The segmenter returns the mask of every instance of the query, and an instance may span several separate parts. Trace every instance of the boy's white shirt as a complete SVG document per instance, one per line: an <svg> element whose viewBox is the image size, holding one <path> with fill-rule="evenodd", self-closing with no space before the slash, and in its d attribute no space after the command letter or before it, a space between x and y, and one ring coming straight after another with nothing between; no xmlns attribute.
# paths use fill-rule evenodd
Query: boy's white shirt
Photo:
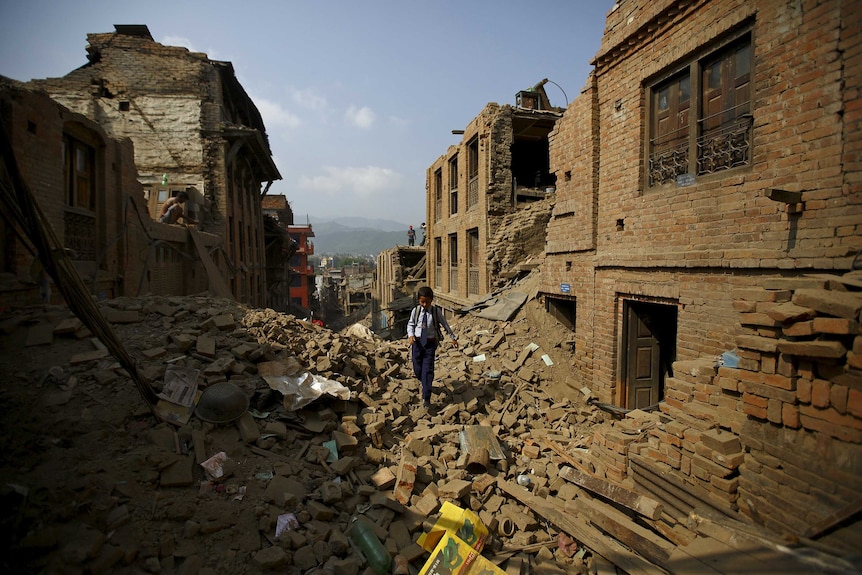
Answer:
<svg viewBox="0 0 862 575"><path fill-rule="evenodd" d="M443 315L439 311L439 306L433 303L430 307L430 312L433 324L434 331L438 336L442 336L440 326L442 326L452 340L456 340L454 333ZM418 327L417 323L420 311L426 310L420 305L416 305L413 310L408 324L408 336L419 337L416 333Z"/></svg>

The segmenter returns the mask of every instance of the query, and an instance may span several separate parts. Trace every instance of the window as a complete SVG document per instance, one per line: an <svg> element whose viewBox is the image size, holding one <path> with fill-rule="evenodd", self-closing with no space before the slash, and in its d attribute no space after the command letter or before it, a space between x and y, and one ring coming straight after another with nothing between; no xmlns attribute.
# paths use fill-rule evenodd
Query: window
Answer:
<svg viewBox="0 0 862 575"><path fill-rule="evenodd" d="M449 237L449 291L452 293L457 293L458 279L458 249L457 234L451 234Z"/></svg>
<svg viewBox="0 0 862 575"><path fill-rule="evenodd" d="M467 153L468 171L467 208L468 210L478 203L478 189L479 153L478 138L474 137L469 142L467 147L468 155Z"/></svg>
<svg viewBox="0 0 862 575"><path fill-rule="evenodd" d="M438 237L434 239L433 255L435 264L435 288L442 288L442 275L443 271L442 260L442 239Z"/></svg>
<svg viewBox="0 0 862 575"><path fill-rule="evenodd" d="M64 134L61 148L63 159L65 198L65 204L63 228L63 238L64 246L72 251L72 259L83 261L94 261L96 257L97 228L96 223L96 149L68 134Z"/></svg>
<svg viewBox="0 0 862 575"><path fill-rule="evenodd" d="M442 218L442 169L437 169L434 174L435 209L435 221L440 221Z"/></svg>
<svg viewBox="0 0 862 575"><path fill-rule="evenodd" d="M479 264L480 260L479 241L479 233L477 227L467 231L468 251L468 262L469 266L468 273L468 295L477 295L480 293L479 288Z"/></svg>
<svg viewBox="0 0 862 575"><path fill-rule="evenodd" d="M68 135L63 137L63 148L66 195L66 204L71 207L82 208L91 211L95 209L95 150L91 147Z"/></svg>
<svg viewBox="0 0 862 575"><path fill-rule="evenodd" d="M647 185L651 187L674 181L682 174L704 175L751 164L751 86L752 51L750 34L746 33L704 57L693 61L684 68L654 84L650 88L648 162Z"/></svg>
<svg viewBox="0 0 862 575"><path fill-rule="evenodd" d="M450 194L449 201L450 215L458 213L458 157L457 154L449 160L449 186Z"/></svg>

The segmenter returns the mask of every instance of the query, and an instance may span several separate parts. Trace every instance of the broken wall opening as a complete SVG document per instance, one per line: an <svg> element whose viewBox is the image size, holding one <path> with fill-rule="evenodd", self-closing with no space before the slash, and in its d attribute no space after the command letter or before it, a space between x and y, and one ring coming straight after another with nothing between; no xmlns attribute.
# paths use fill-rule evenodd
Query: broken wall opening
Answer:
<svg viewBox="0 0 862 575"><path fill-rule="evenodd" d="M574 296L563 296L555 295L555 296L545 296L545 311L552 317L568 329L574 332L576 328L577 300Z"/></svg>
<svg viewBox="0 0 862 575"><path fill-rule="evenodd" d="M554 186L557 178L549 172L549 147L547 137L537 140L516 139L511 147L513 184L516 190L520 188L533 188L537 190L542 190L547 186Z"/></svg>

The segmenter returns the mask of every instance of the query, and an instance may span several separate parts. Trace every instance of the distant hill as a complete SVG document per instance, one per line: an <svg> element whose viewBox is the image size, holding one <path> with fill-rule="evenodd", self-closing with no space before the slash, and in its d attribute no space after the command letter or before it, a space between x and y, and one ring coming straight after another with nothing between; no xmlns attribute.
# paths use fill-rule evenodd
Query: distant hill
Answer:
<svg viewBox="0 0 862 575"><path fill-rule="evenodd" d="M358 217L347 217L332 219L318 219L308 216L316 236L312 240L314 244L315 255L336 254L370 255L374 256L387 249L400 245L407 245L407 225L390 220L380 219L370 219ZM417 244L421 239L421 231L417 230Z"/></svg>

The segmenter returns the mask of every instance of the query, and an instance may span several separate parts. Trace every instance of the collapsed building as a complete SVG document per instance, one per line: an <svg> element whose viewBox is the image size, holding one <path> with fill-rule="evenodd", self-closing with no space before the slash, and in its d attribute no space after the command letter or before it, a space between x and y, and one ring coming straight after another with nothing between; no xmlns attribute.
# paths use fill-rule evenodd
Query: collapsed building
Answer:
<svg viewBox="0 0 862 575"><path fill-rule="evenodd" d="M430 447L415 435L406 440L399 463L388 458L379 470L383 491L410 479L410 507L433 513L441 497L488 509L502 490L525 504L506 517L526 518L524 532L538 530L532 515L540 510L625 567L649 569L629 548L637 548L670 572L704 572L742 545L743 526L765 526L789 540L858 554L860 435L860 321L862 280L854 272L860 237L857 86L860 8L839 2L801 2L782 7L766 1L660 2L626 0L609 12L606 33L586 87L550 127L548 153L555 189L537 291L546 310L573 334L571 358L554 351L555 360L577 374L593 404L621 418L601 424L588 409L570 411L570 404L538 396L540 363L510 325L476 325L467 359L455 356L445 390L464 404L445 409L433 422L482 423L482 409L516 456L517 472L539 469L530 491L513 488L514 473L501 463L499 479L466 474L454 445ZM361 437L385 436L426 417L409 408L411 376L394 403L388 378L403 371L395 362L357 358L327 336L321 343L295 342L268 317L256 319L245 331L219 314L162 342L156 337L145 347L156 359L167 349L194 365L226 345L219 330L245 337L260 329L322 372L370 375L365 392L390 392L389 397L363 399L361 418L348 406L338 424ZM606 534L627 518L596 510L561 482L560 458L607 484L633 486L661 503L662 512L639 517L630 531ZM272 351L251 342L232 341L207 368L212 381L237 380L255 388L254 367ZM446 293L451 305L481 297L493 284L471 290L469 277L443 263L430 283ZM315 465L324 457L317 438L297 454L285 431L269 422L269 443L283 458ZM452 258L472 230L451 219L452 231L442 226L429 253ZM557 440L585 446L558 453L522 421L552 422ZM320 493L291 500L316 521L327 512L322 477ZM325 477L346 476L369 496L370 467L357 482L349 473L356 461L345 459ZM175 308L160 303L143 308L159 330ZM499 380L474 358L501 348ZM254 420L240 428L249 451L261 456ZM740 521L725 529L695 524L713 513ZM452 435L459 427L421 425L422 438ZM310 537L297 542L296 555L316 564ZM591 440L573 436L572 427L589 416ZM279 506L288 490L273 482L268 502ZM721 555L700 530L727 537ZM694 565L665 542L669 540L705 561ZM574 518L571 525L551 501L554 492ZM190 304L174 321L191 323L196 306ZM371 513L386 518L389 503L378 500ZM147 560L159 564L157 545L148 545ZM180 464L185 487L194 485L193 474ZM631 547L604 549L616 537ZM496 383L476 389L479 376ZM170 431L160 443L175 449ZM290 474L309 476L305 463ZM433 478L417 459L447 480ZM399 436L390 435L383 445L391 449ZM259 523L267 530L275 520L270 515ZM311 424L338 419L330 412ZM481 408L476 395L493 395ZM454 251L441 248L454 235ZM365 353L382 355L374 342ZM663 536L636 530L646 525ZM793 54L793 66L779 65ZM539 191L522 190L524 199Z"/></svg>
<svg viewBox="0 0 862 575"><path fill-rule="evenodd" d="M373 279L371 298L372 303L371 318L371 329L382 336L396 338L406 335L406 326L410 310L416 305L415 291L426 282L427 259L425 247L398 246L378 253Z"/></svg>
<svg viewBox="0 0 862 575"><path fill-rule="evenodd" d="M141 293L179 294L205 291L211 283L203 261L208 258L208 247L217 245L219 237L205 232L194 234L194 248L189 248L189 232L180 227L159 223L150 218L143 189L138 180L132 143L129 139L112 137L100 124L17 82L5 79L0 86L0 117L8 143L8 154L4 154L2 171L5 180L16 163L27 183L30 196L55 234L63 257L68 259L91 293L102 299ZM0 222L3 283L0 289L0 299L4 308L39 303L59 303L63 299L42 265L26 231L16 224L21 218L10 212Z"/></svg>
<svg viewBox="0 0 862 575"><path fill-rule="evenodd" d="M110 137L131 139L134 145L134 158L148 211L155 220L163 203L183 190L190 195L185 210L200 223L198 229L213 234L215 241L211 241L202 248L213 258L213 274L216 268L237 300L255 305L266 306L264 227L260 202L274 180L282 179L273 161L261 115L236 77L231 63L216 61L182 47L165 46L155 42L146 25L117 25L113 33L88 34L88 63L62 77L31 81L29 85L45 92L65 107L99 123ZM192 292L174 275L169 292L180 295ZM80 147L80 154L96 155L96 148L75 140L71 145ZM188 255L182 249L165 256L176 261ZM194 230L183 233L189 245L196 235Z"/></svg>
<svg viewBox="0 0 862 575"><path fill-rule="evenodd" d="M291 261L298 248L288 232L288 228L294 221L293 211L285 196L281 195L268 195L263 197L261 202L264 221L264 232L266 259L266 287L268 306L277 311L290 312Z"/></svg>
<svg viewBox="0 0 862 575"><path fill-rule="evenodd" d="M518 93L515 106L490 103L464 128L461 143L452 146L428 168L426 176L427 250L428 255L427 278L440 304L447 308L466 306L489 294L513 267L529 254L541 253L544 247L544 231L550 218L551 200L556 183L549 165L549 136L562 114L561 108L551 108L542 81L530 89Z"/></svg>

